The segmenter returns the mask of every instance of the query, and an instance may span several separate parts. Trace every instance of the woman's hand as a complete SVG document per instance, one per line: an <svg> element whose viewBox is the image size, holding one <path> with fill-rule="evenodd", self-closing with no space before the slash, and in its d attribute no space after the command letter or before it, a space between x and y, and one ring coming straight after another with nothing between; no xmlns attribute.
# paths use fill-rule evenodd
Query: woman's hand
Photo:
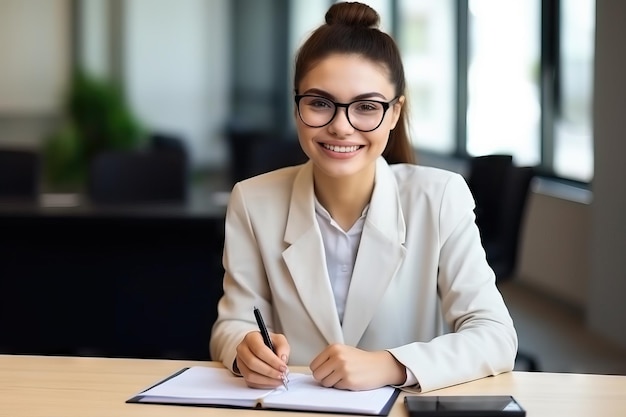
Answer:
<svg viewBox="0 0 626 417"><path fill-rule="evenodd" d="M248 386L254 388L273 388L282 385L283 378L288 374L288 369L287 365L290 349L288 342L284 335L278 334L270 333L270 337L276 353L266 346L259 331L253 331L246 334L244 338L237 348L236 366L244 378Z"/></svg>
<svg viewBox="0 0 626 417"><path fill-rule="evenodd" d="M387 351L368 352L357 348L340 344L334 344L327 347L311 362L310 367L314 378L324 386L350 390L365 390L377 388L387 385L400 385L406 381L406 368L400 363Z"/></svg>

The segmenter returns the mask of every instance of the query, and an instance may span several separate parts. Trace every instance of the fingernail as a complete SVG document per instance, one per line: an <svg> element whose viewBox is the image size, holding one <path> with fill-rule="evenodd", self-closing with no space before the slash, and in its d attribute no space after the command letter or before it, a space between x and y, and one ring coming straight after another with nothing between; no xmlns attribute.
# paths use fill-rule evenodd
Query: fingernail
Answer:
<svg viewBox="0 0 626 417"><path fill-rule="evenodd" d="M288 359L286 355L284 353L281 357L281 361L282 359L286 364L288 360Z"/></svg>

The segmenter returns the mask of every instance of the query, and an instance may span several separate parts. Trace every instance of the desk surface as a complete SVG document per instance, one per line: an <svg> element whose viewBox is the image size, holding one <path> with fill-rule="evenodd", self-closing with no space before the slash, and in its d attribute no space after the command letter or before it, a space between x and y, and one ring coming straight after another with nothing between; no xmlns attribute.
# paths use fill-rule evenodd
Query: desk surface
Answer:
<svg viewBox="0 0 626 417"><path fill-rule="evenodd" d="M61 218L66 217L74 218L113 217L136 218L222 218L225 214L230 192L217 190L209 187L191 187L186 203L178 203L108 204L94 204L83 194L42 194L37 201L30 202L18 201L5 201L0 198L0 218L23 217L31 218L36 217Z"/></svg>
<svg viewBox="0 0 626 417"><path fill-rule="evenodd" d="M187 361L66 357L22 356L0 355L0 416L20 417L25 416L103 417L146 416L240 416L258 413L258 417L270 416L272 412L213 408L136 404L125 404L128 398L157 381L182 367L208 363ZM423 395L450 395L507 394L513 395L527 411L527 417L556 416L626 416L626 376L513 372L431 392ZM390 417L408 416L402 404L402 394L390 413ZM321 416L320 414L281 412L276 416L285 417ZM293 369L302 373L306 369Z"/></svg>

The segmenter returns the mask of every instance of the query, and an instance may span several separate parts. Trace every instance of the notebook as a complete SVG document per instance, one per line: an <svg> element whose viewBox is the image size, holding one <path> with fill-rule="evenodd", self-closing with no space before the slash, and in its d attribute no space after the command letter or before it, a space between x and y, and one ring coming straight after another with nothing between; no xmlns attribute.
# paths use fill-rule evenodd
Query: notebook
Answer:
<svg viewBox="0 0 626 417"><path fill-rule="evenodd" d="M399 394L399 390L389 386L367 391L350 391L323 387L310 375L290 372L288 390L283 387L267 390L248 388L243 378L235 376L225 368L195 366L184 368L129 399L126 403L144 403L178 405L185 405L282 410L387 416Z"/></svg>

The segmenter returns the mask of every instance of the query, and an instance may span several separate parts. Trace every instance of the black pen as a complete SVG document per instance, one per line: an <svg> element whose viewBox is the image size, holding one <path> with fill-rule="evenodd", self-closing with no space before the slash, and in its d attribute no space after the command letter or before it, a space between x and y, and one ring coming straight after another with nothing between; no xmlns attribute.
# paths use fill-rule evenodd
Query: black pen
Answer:
<svg viewBox="0 0 626 417"><path fill-rule="evenodd" d="M260 311L257 307L254 307L254 314L261 334L265 345L269 348L275 353L275 351L268 331ZM285 374L283 373L282 379L284 387L288 390L287 379Z"/></svg>

